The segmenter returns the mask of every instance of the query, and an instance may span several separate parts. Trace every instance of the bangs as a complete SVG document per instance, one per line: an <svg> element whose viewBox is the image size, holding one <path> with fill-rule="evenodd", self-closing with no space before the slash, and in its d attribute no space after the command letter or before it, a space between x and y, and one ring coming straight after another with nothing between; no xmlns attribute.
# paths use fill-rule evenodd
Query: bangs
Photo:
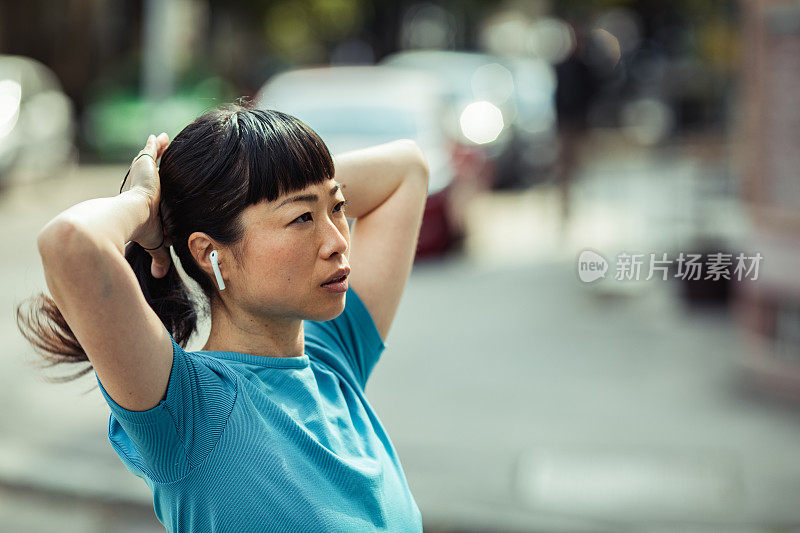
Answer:
<svg viewBox="0 0 800 533"><path fill-rule="evenodd" d="M295 117L278 111L250 109L243 113L235 113L231 118L242 150L239 162L248 187L246 204L255 204L265 199L271 202L285 194L301 190L334 177L334 164L328 148L319 136L307 125Z"/></svg>

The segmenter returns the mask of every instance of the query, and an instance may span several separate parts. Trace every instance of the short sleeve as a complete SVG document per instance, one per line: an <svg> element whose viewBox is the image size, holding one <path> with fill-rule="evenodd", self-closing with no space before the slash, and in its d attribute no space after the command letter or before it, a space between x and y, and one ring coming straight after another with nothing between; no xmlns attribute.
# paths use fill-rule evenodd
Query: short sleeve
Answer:
<svg viewBox="0 0 800 533"><path fill-rule="evenodd" d="M303 324L307 351L310 357L317 358L363 389L379 357L386 347L370 313L356 292L350 287L347 291L344 311L337 317L331 320L322 322L307 321Z"/></svg>
<svg viewBox="0 0 800 533"><path fill-rule="evenodd" d="M130 470L137 475L143 474L157 483L167 483L181 478L202 462L219 440L235 402L237 387L235 374L223 362L208 356L186 352L170 335L173 346L173 361L165 399L153 408L143 411L131 411L117 404L109 395L95 373L101 392L112 413L109 422L109 440Z"/></svg>

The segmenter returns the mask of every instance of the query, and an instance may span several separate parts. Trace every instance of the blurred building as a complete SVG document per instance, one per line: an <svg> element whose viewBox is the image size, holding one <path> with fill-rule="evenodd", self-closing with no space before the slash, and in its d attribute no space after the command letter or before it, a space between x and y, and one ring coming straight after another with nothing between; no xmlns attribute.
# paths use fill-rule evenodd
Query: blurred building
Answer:
<svg viewBox="0 0 800 533"><path fill-rule="evenodd" d="M748 284L738 295L740 319L748 340L749 366L754 377L773 391L800 397L800 279L797 275L800 270L800 181L797 176L800 165L800 109L797 96L800 92L800 4L774 0L743 0L743 93L744 115L743 148L744 196L754 224L753 251L763 254L764 267L757 284Z"/></svg>

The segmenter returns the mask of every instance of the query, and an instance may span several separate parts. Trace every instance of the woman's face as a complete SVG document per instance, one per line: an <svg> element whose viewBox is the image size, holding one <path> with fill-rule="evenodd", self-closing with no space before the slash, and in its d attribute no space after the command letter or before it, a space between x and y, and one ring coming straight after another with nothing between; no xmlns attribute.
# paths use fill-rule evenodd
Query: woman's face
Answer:
<svg viewBox="0 0 800 533"><path fill-rule="evenodd" d="M235 270L231 285L236 288L238 304L257 315L291 319L330 320L344 310L345 294L330 291L320 286L341 268L349 267L349 252L350 234L344 211L344 197L339 184L332 178L311 187L284 195L272 202L264 202L250 206L244 211L245 239L242 251L242 263Z"/></svg>

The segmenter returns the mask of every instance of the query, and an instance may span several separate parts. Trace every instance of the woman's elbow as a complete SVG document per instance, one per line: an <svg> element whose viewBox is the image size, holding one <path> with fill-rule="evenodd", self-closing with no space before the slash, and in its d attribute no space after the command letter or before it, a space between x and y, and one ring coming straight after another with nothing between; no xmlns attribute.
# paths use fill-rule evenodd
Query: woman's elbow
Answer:
<svg viewBox="0 0 800 533"><path fill-rule="evenodd" d="M402 144L404 149L404 157L407 162L408 170L407 176L423 180L427 185L429 178L430 172L427 159L424 153L417 143L411 139L402 139L397 142Z"/></svg>

